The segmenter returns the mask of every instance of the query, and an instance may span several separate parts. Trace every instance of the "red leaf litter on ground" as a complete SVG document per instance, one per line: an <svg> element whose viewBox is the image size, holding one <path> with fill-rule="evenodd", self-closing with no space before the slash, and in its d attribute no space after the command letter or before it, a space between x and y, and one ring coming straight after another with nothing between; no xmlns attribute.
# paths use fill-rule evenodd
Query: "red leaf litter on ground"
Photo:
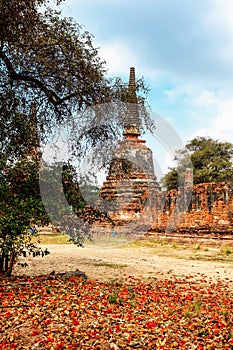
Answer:
<svg viewBox="0 0 233 350"><path fill-rule="evenodd" d="M0 349L53 349L57 350L70 349L183 349L218 349L233 350L233 281L228 280L224 281L208 282L206 280L192 281L188 278L163 279L155 278L145 283L138 279L130 278L123 282L117 281L106 283L90 280L82 280L78 277L69 277L62 275L53 275L30 278L24 277L1 278L0 295L1 299L0 318Z"/></svg>

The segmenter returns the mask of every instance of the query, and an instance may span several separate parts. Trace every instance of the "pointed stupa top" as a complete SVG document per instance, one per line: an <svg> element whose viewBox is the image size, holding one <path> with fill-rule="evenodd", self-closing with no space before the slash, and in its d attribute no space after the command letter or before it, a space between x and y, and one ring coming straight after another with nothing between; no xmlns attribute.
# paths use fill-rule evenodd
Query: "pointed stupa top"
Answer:
<svg viewBox="0 0 233 350"><path fill-rule="evenodd" d="M125 120L124 131L123 135L125 136L123 137L132 136L136 137L140 136L140 130L139 132L140 123L138 107L138 103L136 91L135 69L136 68L132 67L130 69L127 98L126 103L127 101L127 110Z"/></svg>
<svg viewBox="0 0 233 350"><path fill-rule="evenodd" d="M128 85L130 89L131 86L134 90L136 90L136 86L135 75L135 69L134 67L130 67L129 83Z"/></svg>

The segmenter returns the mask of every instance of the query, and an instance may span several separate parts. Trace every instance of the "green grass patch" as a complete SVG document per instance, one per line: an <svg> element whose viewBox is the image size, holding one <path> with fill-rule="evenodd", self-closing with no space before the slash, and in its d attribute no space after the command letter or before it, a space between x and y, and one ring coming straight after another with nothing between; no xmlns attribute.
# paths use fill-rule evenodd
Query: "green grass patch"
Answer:
<svg viewBox="0 0 233 350"><path fill-rule="evenodd" d="M120 248L154 248L158 245L158 241L157 240L153 240L142 239L138 240L134 240L126 243L120 246Z"/></svg>
<svg viewBox="0 0 233 350"><path fill-rule="evenodd" d="M201 245L199 244L197 244L194 248L195 251L197 251L201 249Z"/></svg>
<svg viewBox="0 0 233 350"><path fill-rule="evenodd" d="M43 245L50 244L71 244L73 243L69 241L70 237L68 235L64 234L41 234L34 237L32 239L33 243L38 243Z"/></svg>

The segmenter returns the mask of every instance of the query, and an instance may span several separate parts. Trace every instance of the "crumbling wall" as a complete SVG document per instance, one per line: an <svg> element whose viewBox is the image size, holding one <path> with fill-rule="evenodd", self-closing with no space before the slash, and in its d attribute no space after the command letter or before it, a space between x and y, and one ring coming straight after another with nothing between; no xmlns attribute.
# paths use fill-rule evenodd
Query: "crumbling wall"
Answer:
<svg viewBox="0 0 233 350"><path fill-rule="evenodd" d="M159 232L167 230L165 231L196 232L217 232L233 233L233 188L231 184L226 182L222 182L220 183L205 183L196 185L192 187L187 187L182 189L169 191L164 196L164 192L160 194L160 199L159 208L157 212L157 217L151 230Z"/></svg>

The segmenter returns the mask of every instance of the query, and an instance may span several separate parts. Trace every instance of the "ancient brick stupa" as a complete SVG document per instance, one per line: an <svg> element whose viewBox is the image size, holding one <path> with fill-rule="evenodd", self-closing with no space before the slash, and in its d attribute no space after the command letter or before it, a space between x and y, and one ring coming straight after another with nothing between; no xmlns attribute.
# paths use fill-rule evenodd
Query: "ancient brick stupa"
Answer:
<svg viewBox="0 0 233 350"><path fill-rule="evenodd" d="M140 121L138 101L136 93L135 74L135 69L130 67L130 74L128 87L127 108L125 119L123 135L123 139L120 143L111 162L108 175L101 189L100 196L107 201L117 204L116 209L109 214L116 224L121 225L136 219L141 219L142 213L144 218L145 211L151 216L154 209L157 195L159 188L154 171L152 155L152 151L146 146L146 141L140 139Z"/></svg>

